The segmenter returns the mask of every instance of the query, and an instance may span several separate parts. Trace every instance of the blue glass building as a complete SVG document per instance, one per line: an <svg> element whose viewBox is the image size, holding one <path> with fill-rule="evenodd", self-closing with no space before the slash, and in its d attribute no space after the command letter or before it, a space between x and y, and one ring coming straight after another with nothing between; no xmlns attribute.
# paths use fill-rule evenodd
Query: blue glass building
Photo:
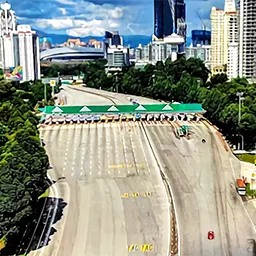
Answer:
<svg viewBox="0 0 256 256"><path fill-rule="evenodd" d="M165 37L166 36L171 35L174 31L174 5L173 0L154 0L154 34L157 38L161 39Z"/></svg>
<svg viewBox="0 0 256 256"><path fill-rule="evenodd" d="M196 48L197 44L204 45L210 45L211 43L211 31L203 30L192 30L192 43L194 48L195 46Z"/></svg>

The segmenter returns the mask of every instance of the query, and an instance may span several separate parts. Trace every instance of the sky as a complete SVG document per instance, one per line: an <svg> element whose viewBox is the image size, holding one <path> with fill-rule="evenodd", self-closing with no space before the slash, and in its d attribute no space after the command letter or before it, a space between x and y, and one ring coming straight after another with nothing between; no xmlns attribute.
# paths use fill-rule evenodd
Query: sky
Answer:
<svg viewBox="0 0 256 256"><path fill-rule="evenodd" d="M67 34L71 36L80 36L82 37L90 35L97 36L103 36L105 30L115 31L116 29L122 35L153 35L153 17L154 13L153 6L153 0L8 0L16 14L19 24L29 24L35 29L48 33L63 34ZM224 5L224 0L185 0L187 17L188 31L187 35L189 36L192 29L202 29L202 24L197 15L197 11L209 30L210 28L210 12L212 5L222 9Z"/></svg>

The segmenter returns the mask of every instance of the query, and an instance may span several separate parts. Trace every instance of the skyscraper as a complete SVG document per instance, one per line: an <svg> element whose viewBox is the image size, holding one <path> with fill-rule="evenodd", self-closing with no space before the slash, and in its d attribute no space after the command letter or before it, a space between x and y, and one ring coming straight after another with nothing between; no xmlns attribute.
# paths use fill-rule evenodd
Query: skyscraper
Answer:
<svg viewBox="0 0 256 256"><path fill-rule="evenodd" d="M18 25L17 27L17 31L19 46L19 64L22 68L23 76L23 81L35 80L40 78L40 66L39 45L39 39L35 31L32 31L30 25Z"/></svg>
<svg viewBox="0 0 256 256"><path fill-rule="evenodd" d="M17 79L25 81L32 80L40 78L40 68L39 45L39 41L35 31L32 31L30 25L17 25L15 14L15 12L11 10L11 5L7 2L1 5L0 16L1 14L0 23L0 44L3 66L5 71L5 77L9 79Z"/></svg>
<svg viewBox="0 0 256 256"><path fill-rule="evenodd" d="M186 22L185 24L186 16L186 5L184 2L184 0L175 0L174 8L175 12L175 22L174 20L175 28L175 33L184 37L185 39L186 37Z"/></svg>
<svg viewBox="0 0 256 256"><path fill-rule="evenodd" d="M226 0L225 2L224 13L223 36L224 43L223 45L224 49L223 53L224 55L224 60L223 58L224 63L227 67L227 75L229 79L234 78L238 76L238 64L239 66L238 60L239 56L238 51L238 16L236 10L235 0Z"/></svg>
<svg viewBox="0 0 256 256"><path fill-rule="evenodd" d="M175 18L175 8L173 0L154 0L154 34L158 39L162 39L166 36L170 35L174 32L175 28L174 20Z"/></svg>
<svg viewBox="0 0 256 256"><path fill-rule="evenodd" d="M224 45L223 34L224 14L224 10L218 9L216 7L212 7L211 12L210 19L211 17L211 69L212 73L220 73L224 72Z"/></svg>
<svg viewBox="0 0 256 256"><path fill-rule="evenodd" d="M241 0L238 2L239 12L239 75L240 77L244 76L250 79L256 77L256 35L255 31L256 11L256 7L255 0Z"/></svg>

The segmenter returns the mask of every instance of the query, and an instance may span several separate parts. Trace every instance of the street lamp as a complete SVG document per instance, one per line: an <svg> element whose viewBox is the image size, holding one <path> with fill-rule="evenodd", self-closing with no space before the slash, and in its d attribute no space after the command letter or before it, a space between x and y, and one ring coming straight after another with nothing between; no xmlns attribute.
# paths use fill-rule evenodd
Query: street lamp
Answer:
<svg viewBox="0 0 256 256"><path fill-rule="evenodd" d="M118 72L114 73L115 77L116 87L116 93L118 93L118 89L117 78L117 74L119 73L116 73Z"/></svg>
<svg viewBox="0 0 256 256"><path fill-rule="evenodd" d="M238 121L238 125L240 125L241 117L241 101L245 98L242 97L244 93L242 92L238 92L237 91L236 96L238 96L239 100L239 106Z"/></svg>
<svg viewBox="0 0 256 256"><path fill-rule="evenodd" d="M244 150L244 136L240 134L234 134L236 135L232 134L232 136L237 136L241 137L241 150ZM238 149L240 149L240 142L238 145Z"/></svg>

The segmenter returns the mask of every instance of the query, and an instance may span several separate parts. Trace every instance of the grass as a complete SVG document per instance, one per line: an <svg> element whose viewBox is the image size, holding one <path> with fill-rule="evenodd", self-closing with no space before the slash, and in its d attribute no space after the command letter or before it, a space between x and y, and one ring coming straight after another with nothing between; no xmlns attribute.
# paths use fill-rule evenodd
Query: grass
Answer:
<svg viewBox="0 0 256 256"><path fill-rule="evenodd" d="M252 190L250 189L250 185L249 182L246 186L246 195L249 196L254 196L255 198L256 194L256 190Z"/></svg>
<svg viewBox="0 0 256 256"><path fill-rule="evenodd" d="M49 193L49 189L46 189L46 190L43 194L38 197L38 199L48 197Z"/></svg>
<svg viewBox="0 0 256 256"><path fill-rule="evenodd" d="M255 158L256 160L256 155L254 154L238 154L236 155L238 159L245 162L252 163L254 164Z"/></svg>

